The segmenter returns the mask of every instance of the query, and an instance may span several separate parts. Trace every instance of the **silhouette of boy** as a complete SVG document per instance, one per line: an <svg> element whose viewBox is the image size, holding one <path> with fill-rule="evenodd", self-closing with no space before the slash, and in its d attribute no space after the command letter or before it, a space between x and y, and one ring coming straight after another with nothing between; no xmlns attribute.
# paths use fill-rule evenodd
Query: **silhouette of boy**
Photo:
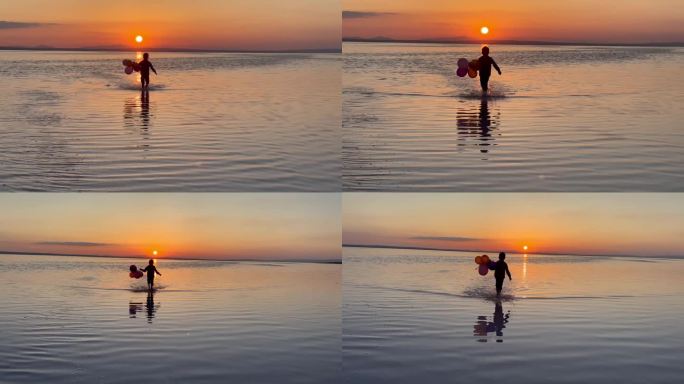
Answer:
<svg viewBox="0 0 684 384"><path fill-rule="evenodd" d="M496 286L497 296L499 296L501 292L506 273L511 281L512 279L507 263L504 261L507 255L503 252L499 252L499 260L496 264L495 271Z"/></svg>
<svg viewBox="0 0 684 384"><path fill-rule="evenodd" d="M142 88L144 89L149 87L150 68L156 75L157 73L152 63L149 60L149 54L144 52L143 56L143 60L139 64L140 68Z"/></svg>
<svg viewBox="0 0 684 384"><path fill-rule="evenodd" d="M482 55L478 60L479 64L479 68L480 82L484 94L488 91L488 85L489 79L491 75L491 67L493 66L501 76L501 71L499 67L494 60L494 59L489 56L489 48L486 46L482 48Z"/></svg>
<svg viewBox="0 0 684 384"><path fill-rule="evenodd" d="M161 276L162 274L158 271L154 265L154 260L150 259L149 262L148 266L143 269L140 269L144 272L147 272L147 276L148 290L151 291L154 289L154 283L155 273Z"/></svg>

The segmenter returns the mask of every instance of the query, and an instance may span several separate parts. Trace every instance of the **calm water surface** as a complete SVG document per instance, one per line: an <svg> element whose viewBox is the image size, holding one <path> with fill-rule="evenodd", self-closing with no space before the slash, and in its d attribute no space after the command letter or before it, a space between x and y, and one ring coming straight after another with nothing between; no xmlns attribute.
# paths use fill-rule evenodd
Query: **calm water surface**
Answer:
<svg viewBox="0 0 684 384"><path fill-rule="evenodd" d="M24 52L0 51L0 79L3 89L0 99L0 190L81 191L338 191L340 187L341 62L339 54L216 54L152 53L151 58L160 76L151 75L152 86L149 94L140 93L137 75L124 75L123 58L136 59L136 52Z"/></svg>
<svg viewBox="0 0 684 384"><path fill-rule="evenodd" d="M552 382L569 383L675 383L680 381L684 371L681 362L684 357L684 326L681 320L684 309L682 275L684 271L684 259L666 259L575 256L511 255L507 260L514 280L505 282L502 301L496 299L492 272L483 278L477 272L473 253L355 248L344 248L343 307L343 355L346 380L355 383L466 383L477 382L544 383Z"/></svg>
<svg viewBox="0 0 684 384"><path fill-rule="evenodd" d="M144 265L145 260L19 255L0 255L0 306L0 382L25 383L211 383L215 382L268 383L313 383L336 382L340 374L340 290L341 264L191 261L158 260L157 266L163 277L157 277L158 291L150 296L145 290L145 279L135 280L128 277L129 264Z"/></svg>
<svg viewBox="0 0 684 384"><path fill-rule="evenodd" d="M343 78L343 185L345 190L460 191L684 191L684 132L681 128L684 115L684 48L668 48L520 46L492 46L492 55L502 68L503 76L493 73L491 83L492 97L481 99L479 80L455 76L456 62L460 57L479 58L480 45L427 45L364 43L345 43Z"/></svg>

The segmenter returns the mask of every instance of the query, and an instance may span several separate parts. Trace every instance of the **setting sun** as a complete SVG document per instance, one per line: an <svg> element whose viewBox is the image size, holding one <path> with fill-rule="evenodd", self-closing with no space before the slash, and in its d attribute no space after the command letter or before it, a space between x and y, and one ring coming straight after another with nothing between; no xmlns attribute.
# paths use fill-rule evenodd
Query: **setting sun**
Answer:
<svg viewBox="0 0 684 384"><path fill-rule="evenodd" d="M489 28L485 26L483 26L480 31L482 33L480 34L487 35L489 32Z"/></svg>
<svg viewBox="0 0 684 384"><path fill-rule="evenodd" d="M152 254L155 256L159 255L158 254L158 251L157 250L153 250Z"/></svg>
<svg viewBox="0 0 684 384"><path fill-rule="evenodd" d="M523 248L524 251L527 251L528 250L528 246L526 245L524 245Z"/></svg>
<svg viewBox="0 0 684 384"><path fill-rule="evenodd" d="M141 35L137 35L135 38L135 41L138 43L142 43L143 41L143 37Z"/></svg>

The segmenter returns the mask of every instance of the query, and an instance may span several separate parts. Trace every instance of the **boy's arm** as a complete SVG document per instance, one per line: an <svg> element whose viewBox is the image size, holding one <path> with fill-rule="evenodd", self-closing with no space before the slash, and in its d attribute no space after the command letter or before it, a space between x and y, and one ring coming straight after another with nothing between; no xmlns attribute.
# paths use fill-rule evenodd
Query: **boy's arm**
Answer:
<svg viewBox="0 0 684 384"><path fill-rule="evenodd" d="M161 276L162 275L155 267L155 272L159 275Z"/></svg>
<svg viewBox="0 0 684 384"><path fill-rule="evenodd" d="M511 274L509 270L507 264L506 266L506 272L509 278L509 280L512 280Z"/></svg>
<svg viewBox="0 0 684 384"><path fill-rule="evenodd" d="M501 75L501 71L499 67L496 62L495 62L493 58L492 61L494 67L497 71L499 74L500 75Z"/></svg>
<svg viewBox="0 0 684 384"><path fill-rule="evenodd" d="M150 63L150 67L155 74L157 74L157 72L153 65L151 64L153 63Z"/></svg>

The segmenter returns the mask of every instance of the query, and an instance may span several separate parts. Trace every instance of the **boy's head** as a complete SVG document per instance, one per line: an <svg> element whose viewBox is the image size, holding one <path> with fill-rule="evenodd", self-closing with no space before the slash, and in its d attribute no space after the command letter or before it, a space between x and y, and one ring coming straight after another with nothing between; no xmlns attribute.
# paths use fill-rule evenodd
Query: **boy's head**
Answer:
<svg viewBox="0 0 684 384"><path fill-rule="evenodd" d="M486 46L485 45L482 49L482 53L484 56L488 56L489 54L489 48Z"/></svg>
<svg viewBox="0 0 684 384"><path fill-rule="evenodd" d="M143 55L143 59L148 59L149 57L149 53L144 53Z"/></svg>
<svg viewBox="0 0 684 384"><path fill-rule="evenodd" d="M149 260L149 265L154 265L154 260L152 259Z"/></svg>
<svg viewBox="0 0 684 384"><path fill-rule="evenodd" d="M503 252L500 252L499 255L499 260L503 261L504 259L505 261L506 256L507 255Z"/></svg>

